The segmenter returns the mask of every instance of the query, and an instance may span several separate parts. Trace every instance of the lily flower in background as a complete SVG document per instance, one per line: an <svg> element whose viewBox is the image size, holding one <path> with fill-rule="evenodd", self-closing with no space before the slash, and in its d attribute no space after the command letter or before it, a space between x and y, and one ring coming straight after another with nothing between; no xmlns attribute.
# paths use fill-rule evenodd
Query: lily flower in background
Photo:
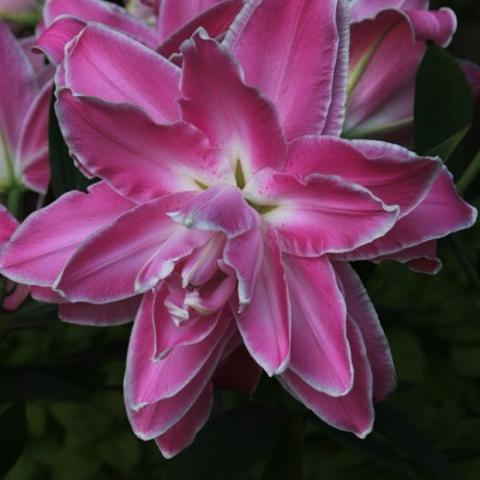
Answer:
<svg viewBox="0 0 480 480"><path fill-rule="evenodd" d="M426 50L428 41L433 41L444 47L448 45L456 29L456 16L448 7L433 11L428 10L429 0L355 0L350 4L351 22L351 34L347 110L344 128L344 136L351 138L371 138L384 139L408 146L412 145L414 94L416 73Z"/></svg>
<svg viewBox="0 0 480 480"><path fill-rule="evenodd" d="M401 147L380 141L340 139L345 116L348 69L348 4L343 1L286 2L253 0L246 3L221 42L201 28L181 46L181 62L174 63L129 36L99 24L86 24L66 47L49 36L50 51L61 52L62 62L57 78L57 115L67 144L82 168L101 180L84 193L72 191L27 218L1 252L0 272L12 280L31 285L36 297L60 304L60 315L68 321L94 325L121 324L136 312L128 353L124 386L126 407L133 430L141 439L155 439L164 456L171 457L190 444L210 414L215 381L251 393L262 371L277 377L289 392L329 424L363 438L371 431L374 418L373 402L384 398L394 386L395 376L388 344L368 295L349 262L358 259L377 261L390 257L409 264L413 269L433 273L439 269L434 240L474 224L477 212L457 195L451 176L438 158L421 157Z"/></svg>
<svg viewBox="0 0 480 480"><path fill-rule="evenodd" d="M2 20L16 24L28 26L35 26L41 18L41 8L42 8L40 0L0 0L0 20Z"/></svg>
<svg viewBox="0 0 480 480"><path fill-rule="evenodd" d="M9 199L7 203L10 211L15 214L18 198L26 188L39 193L45 193L49 182L48 145L48 120L49 104L52 91L53 67L46 66L39 62L32 62L26 50L32 41L28 39L17 41L4 22L0 22L0 99L0 195Z"/></svg>

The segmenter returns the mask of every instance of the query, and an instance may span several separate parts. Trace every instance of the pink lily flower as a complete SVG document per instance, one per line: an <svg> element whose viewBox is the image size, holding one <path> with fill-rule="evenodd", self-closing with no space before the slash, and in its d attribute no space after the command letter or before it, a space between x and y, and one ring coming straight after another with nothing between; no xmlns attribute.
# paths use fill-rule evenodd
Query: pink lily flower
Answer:
<svg viewBox="0 0 480 480"><path fill-rule="evenodd" d="M348 60L348 7L344 1L284 2L280 9L276 0L248 1L221 43L200 30L181 47L181 68L133 39L98 24L86 25L68 46L58 76L57 113L67 143L83 169L102 180L85 193L71 192L26 219L5 247L0 258L0 271L11 279L33 285L37 295L66 302L71 311L63 317L74 322L70 312L78 307L103 311L101 325L121 319L108 306L125 308L125 302L141 301L132 330L125 377L125 404L133 430L141 439L155 439L164 456L171 457L191 443L211 411L213 381L251 393L262 370L277 377L288 391L329 424L365 438L373 426L373 401L383 399L395 385L394 371L388 344L368 296L349 260L394 258L422 271L437 271L433 240L474 224L477 212L457 195L450 175L439 159L418 156L401 147L379 141L348 141L339 138L344 121ZM97 324L98 316L77 313L84 323Z"/></svg>
<svg viewBox="0 0 480 480"><path fill-rule="evenodd" d="M30 288L25 285L17 285L8 279L4 287L6 294L2 301L2 308L6 310L16 310L29 294ZM17 220L12 216L4 206L0 204L0 250L6 242L10 239L18 224ZM0 282L4 282L4 278L0 278Z"/></svg>
<svg viewBox="0 0 480 480"><path fill-rule="evenodd" d="M428 0L355 0L350 4L351 20L351 38L347 109L344 128L344 135L350 138L373 138L384 139L409 146L412 141L415 76L427 47L427 41L433 41L444 47L448 45L456 29L456 16L450 9L444 8L434 11L428 11Z"/></svg>
<svg viewBox="0 0 480 480"><path fill-rule="evenodd" d="M177 53L182 42L190 37L197 28L204 27L212 37L221 37L232 23L242 8L244 0L181 0L162 0L162 2L153 2L143 7L152 9L156 16L155 26L148 25L136 15L130 13L131 7L126 9L100 0L47 0L44 9L43 22L39 29L40 37L37 42L37 46L48 55L54 63L58 63L63 59L63 46L82 30L88 22L98 22L125 33L149 47L157 50L163 55L167 57Z"/></svg>
<svg viewBox="0 0 480 480"><path fill-rule="evenodd" d="M17 41L6 25L0 21L0 93L0 193L5 194L13 190L21 191L27 188L40 193L45 193L49 182L48 147L48 115L52 86L53 69L32 62L23 47L29 43L29 39Z"/></svg>

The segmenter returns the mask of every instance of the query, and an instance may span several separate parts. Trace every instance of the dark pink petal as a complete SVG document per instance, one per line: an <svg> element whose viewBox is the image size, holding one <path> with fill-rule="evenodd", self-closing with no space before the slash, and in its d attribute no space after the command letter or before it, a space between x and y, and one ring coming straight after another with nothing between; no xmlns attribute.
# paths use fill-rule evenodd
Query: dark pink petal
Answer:
<svg viewBox="0 0 480 480"><path fill-rule="evenodd" d="M127 36L98 24L91 24L86 26L68 47L65 58L65 77L66 85L75 94L93 96L114 103L126 103L139 106L157 123L173 122L179 118L179 108L176 100L180 97L179 85L180 73L178 68L158 54Z"/></svg>
<svg viewBox="0 0 480 480"><path fill-rule="evenodd" d="M480 68L477 64L464 60L459 60L459 64L463 71L469 84L473 98L477 103L480 99Z"/></svg>
<svg viewBox="0 0 480 480"><path fill-rule="evenodd" d="M302 179L291 173L281 173L265 170L256 176L246 187L246 194L256 204L268 206L269 210L262 216L265 221L269 222L278 233L280 246L284 252L302 256L318 256L325 253L346 252L382 236L392 228L398 216L399 209L385 204L366 189L358 185L344 181L337 176L312 174Z"/></svg>
<svg viewBox="0 0 480 480"><path fill-rule="evenodd" d="M0 247L9 240L19 224L12 214L0 203Z"/></svg>
<svg viewBox="0 0 480 480"><path fill-rule="evenodd" d="M398 262L407 264L412 271L434 275L438 273L442 267L442 261L437 256L437 242L433 240L400 251L383 257L378 257L373 260L374 262L378 263L384 260L394 260Z"/></svg>
<svg viewBox="0 0 480 480"><path fill-rule="evenodd" d="M224 252L224 260L227 265L234 269L236 273L238 282L238 296L240 309L243 310L251 301L263 259L264 243L262 232L260 228L254 228L241 235L227 241Z"/></svg>
<svg viewBox="0 0 480 480"><path fill-rule="evenodd" d="M169 290L165 287L158 292L147 292L142 306L142 310L138 315L151 315L153 324L154 338L154 350L153 359L158 360L163 358L170 353L171 350L179 346L195 344L203 340L211 333L218 323L221 311L207 317L198 315L193 319L179 324L175 323L169 311L165 306L165 301ZM153 306L149 303L153 301Z"/></svg>
<svg viewBox="0 0 480 480"><path fill-rule="evenodd" d="M280 373L287 367L290 356L291 328L290 307L284 270L281 261L281 254L274 231L269 230L264 234L265 247L262 262L250 303L242 313L237 314L237 326L241 334L247 349L256 362L266 371L269 376Z"/></svg>
<svg viewBox="0 0 480 480"><path fill-rule="evenodd" d="M389 205L398 205L401 210L400 215L404 216L420 203L430 189L433 182L440 171L442 164L440 160L426 157L419 157L403 148L389 143L370 141L348 141L326 136L306 136L298 139L290 144L289 154L286 169L303 177L311 173L319 173L325 175L339 175L343 180L361 185Z"/></svg>
<svg viewBox="0 0 480 480"><path fill-rule="evenodd" d="M213 395L210 383L202 395L198 399L192 407L178 423L173 426L170 430L156 439L156 443L164 457L168 459L173 457L192 443L197 433L204 425L207 421L213 405Z"/></svg>
<svg viewBox="0 0 480 480"><path fill-rule="evenodd" d="M43 87L33 102L25 118L17 154L22 172L23 179L27 187L40 193L46 193L50 179L50 171L48 157L48 133L49 111L50 102L53 88L53 81L49 81Z"/></svg>
<svg viewBox="0 0 480 480"><path fill-rule="evenodd" d="M373 376L373 401L381 401L394 389L396 381L393 362L389 346L374 307L360 279L351 266L345 262L337 262L333 264L345 297L349 317L357 324L362 335Z"/></svg>
<svg viewBox="0 0 480 480"><path fill-rule="evenodd" d="M89 193L71 192L64 195L52 204L30 215L17 230L9 243L2 252L0 262L3 274L21 283L42 286L52 286L56 278L77 248L93 233L100 228L111 223L124 213L134 207L133 203L116 193L106 184L102 182L94 185L89 189Z"/></svg>
<svg viewBox="0 0 480 480"><path fill-rule="evenodd" d="M55 64L59 64L63 61L65 54L65 48L66 44L82 31L85 27L87 23L75 17L67 16L62 16L55 19L50 26L41 32L35 42L34 47L35 51L41 52L46 55L51 62Z"/></svg>
<svg viewBox="0 0 480 480"><path fill-rule="evenodd" d="M222 310L223 308L230 299L235 290L236 284L236 279L234 275L229 275L211 281L207 284L198 289L190 290L186 293L185 298L184 305L198 312L202 315L209 315Z"/></svg>
<svg viewBox="0 0 480 480"><path fill-rule="evenodd" d="M352 432L361 438L365 438L373 427L374 415L372 400L372 374L367 355L366 348L359 329L354 322L348 322L348 337L351 349L354 368L354 384L352 390L344 396L338 397L333 397L317 391L312 388L293 372L289 370L280 377L281 383L308 408L328 424L338 429Z"/></svg>
<svg viewBox="0 0 480 480"><path fill-rule="evenodd" d="M69 260L56 282L55 286L70 302L108 303L124 299L139 293L136 289L135 280L140 270L165 241L179 228L183 228L170 219L166 213L184 204L192 196L186 193L163 197L132 209L104 228L98 231L86 241L81 246Z"/></svg>
<svg viewBox="0 0 480 480"><path fill-rule="evenodd" d="M407 14L417 41L433 41L439 44L440 46L445 47L449 44L457 27L457 20L454 12L448 8L442 8L436 11L416 10L408 10Z"/></svg>
<svg viewBox="0 0 480 480"><path fill-rule="evenodd" d="M107 326L114 326L132 322L135 317L140 304L141 296L135 296L122 301L100 305L94 305L86 303L66 303L59 305L58 317L65 322L79 325L94 326L98 327Z"/></svg>
<svg viewBox="0 0 480 480"><path fill-rule="evenodd" d="M127 407L137 411L145 406L174 396L182 390L194 379L211 356L212 352L225 336L227 329L231 327L230 315L222 317L209 335L197 343L176 346L164 359L154 360L155 349L152 316L152 302L144 299L144 302L135 321L130 340L124 384Z"/></svg>
<svg viewBox="0 0 480 480"><path fill-rule="evenodd" d="M286 136L290 139L300 135L322 132L327 122L332 102L337 110L341 106L332 98L334 93L341 96L345 91L337 86L337 75L343 76L345 66L337 68L337 62L346 61L346 56L341 53L348 30L347 21L344 14L337 15L339 8L343 8L342 2L333 1L325 2L310 2L289 0L279 4L277 0L265 0L261 2L249 2L240 14L225 38L225 44L239 60L245 72L245 80L247 84L257 87L271 99L278 109Z"/></svg>
<svg viewBox="0 0 480 480"><path fill-rule="evenodd" d="M246 202L240 190L236 187L224 185L217 185L209 188L196 196L178 211L170 214L171 218L177 222L182 224L189 228L206 231L222 232L229 238L233 238L239 236L258 225L258 215Z"/></svg>
<svg viewBox="0 0 480 480"><path fill-rule="evenodd" d="M383 237L365 246L345 254L341 258L350 260L369 259L388 256L408 248L436 239L441 238L456 231L468 228L475 223L477 216L477 211L460 198L453 183L451 173L444 167L424 200L409 214L398 221L392 230Z"/></svg>
<svg viewBox="0 0 480 480"><path fill-rule="evenodd" d="M166 38L171 34L189 22L202 12L208 9L220 0L183 0L179 2L176 0L162 0L159 6L159 10L157 14L157 26L158 36L161 41Z"/></svg>
<svg viewBox="0 0 480 480"><path fill-rule="evenodd" d="M252 396L261 378L262 370L252 358L244 346L240 345L222 361L215 372L213 379L214 384L216 388L231 390L248 397Z"/></svg>
<svg viewBox="0 0 480 480"><path fill-rule="evenodd" d="M98 0L48 0L43 11L43 20L45 25L48 26L58 17L64 15L70 15L86 22L97 22L128 34L132 37L148 46L155 47L157 43L157 37L155 31L147 26L144 22L130 14L124 9L109 2Z"/></svg>
<svg viewBox="0 0 480 480"><path fill-rule="evenodd" d="M181 102L183 118L205 132L214 146L220 147L225 158L224 168L234 173L240 164L246 181L255 172L267 166L278 168L283 166L286 153L285 142L274 107L255 89L246 86L242 80L239 66L227 51L218 42L204 37L204 32L200 32L182 46L183 64L182 91L185 97Z"/></svg>
<svg viewBox="0 0 480 480"><path fill-rule="evenodd" d="M64 136L73 153L79 161L90 173L105 179L116 189L135 201L144 202L171 192L190 190L200 190L196 180L203 182L209 172L202 172L202 167L210 164L212 159L205 135L184 122L166 126L157 125L146 114L136 107L128 105L112 105L94 98L76 97L68 90L62 90L58 95L57 111Z"/></svg>
<svg viewBox="0 0 480 480"><path fill-rule="evenodd" d="M3 157L8 154L11 163L15 163L15 155L20 139L25 116L38 92L38 87L35 81L34 72L30 63L20 44L10 31L6 23L0 22L0 126L0 175L1 181L8 170L6 165L7 159Z"/></svg>
<svg viewBox="0 0 480 480"><path fill-rule="evenodd" d="M241 0L223 0L217 2L209 8L185 23L177 30L168 36L160 45L157 50L161 54L167 58L179 51L182 43L193 35L196 30L200 27L206 30L211 38L216 38L222 35L230 26L242 8L244 2ZM160 17L158 21L163 21ZM179 6L177 1L176 6Z"/></svg>
<svg viewBox="0 0 480 480"><path fill-rule="evenodd" d="M312 258L303 258L285 255L284 260L285 270L291 307L292 327L291 353L289 369L317 391L333 396L341 396L349 392L353 385L353 368L350 350L347 338L347 315L345 301L337 283L334 269L326 257Z"/></svg>
<svg viewBox="0 0 480 480"><path fill-rule="evenodd" d="M14 311L20 307L20 306L28 296L30 292L30 287L27 285L15 284L13 292L8 292L3 301L2 306L4 310L9 311Z"/></svg>

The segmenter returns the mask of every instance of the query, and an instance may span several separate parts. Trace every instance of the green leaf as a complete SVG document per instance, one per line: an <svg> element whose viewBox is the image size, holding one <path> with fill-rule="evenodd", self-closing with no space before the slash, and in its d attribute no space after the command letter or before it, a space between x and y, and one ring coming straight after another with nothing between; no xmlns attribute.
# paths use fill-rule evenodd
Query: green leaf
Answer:
<svg viewBox="0 0 480 480"><path fill-rule="evenodd" d="M425 55L417 73L415 92L415 148L418 153L423 154L444 142L471 124L473 116L473 103L469 86L465 77L455 58L436 44L429 44Z"/></svg>
<svg viewBox="0 0 480 480"><path fill-rule="evenodd" d="M24 452L27 438L27 424L24 401L21 401L9 407L0 417L0 478L3 478L7 473L16 463Z"/></svg>
<svg viewBox="0 0 480 480"><path fill-rule="evenodd" d="M401 414L389 405L384 403L376 405L376 413L375 430L382 434L390 443L397 446L411 457L414 461L432 474L439 480L459 480L460 478L448 461L444 456L424 439L413 425Z"/></svg>
<svg viewBox="0 0 480 480"><path fill-rule="evenodd" d="M461 196L468 189L471 184L475 179L480 171L480 151L479 151L469 165L465 171L456 184L457 190Z"/></svg>
<svg viewBox="0 0 480 480"><path fill-rule="evenodd" d="M276 446L288 434L289 422L289 417L283 412L251 403L224 412L213 419L204 427L190 447L168 463L166 469L166 480L242 480L256 464L260 459L269 457Z"/></svg>
<svg viewBox="0 0 480 480"><path fill-rule="evenodd" d="M69 151L62 134L59 126L54 107L55 99L54 95L52 95L49 118L49 157L51 173L51 188L55 197L56 198L69 191L74 190L80 190L85 191L87 187L91 182L77 169L69 153Z"/></svg>
<svg viewBox="0 0 480 480"><path fill-rule="evenodd" d="M445 162L448 160L468 132L471 127L470 124L465 127L461 129L446 140L440 144L427 151L425 155L433 157L438 156Z"/></svg>

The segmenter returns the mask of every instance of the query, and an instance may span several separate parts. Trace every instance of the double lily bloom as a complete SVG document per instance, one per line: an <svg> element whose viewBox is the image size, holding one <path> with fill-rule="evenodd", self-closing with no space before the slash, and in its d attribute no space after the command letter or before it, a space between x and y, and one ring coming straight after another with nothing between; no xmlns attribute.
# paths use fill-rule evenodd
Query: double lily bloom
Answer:
<svg viewBox="0 0 480 480"><path fill-rule="evenodd" d="M141 41L102 25L85 22L65 35L44 35L40 45L59 63L56 77L57 115L67 143L83 172L100 180L85 193L70 192L27 218L1 252L1 273L12 280L31 285L34 298L59 304L59 316L69 322L94 325L117 325L135 318L129 348L124 386L126 407L133 430L141 439L155 439L164 456L171 457L190 444L211 413L213 384L253 393L262 371L277 378L287 390L327 423L363 438L371 431L374 417L373 401L383 399L395 385L394 371L388 345L374 308L349 261L395 259L419 271L434 273L441 266L435 254L435 239L472 225L477 213L457 195L450 175L438 158L420 157L397 145L371 140L346 140L339 137L344 125L349 63L349 7L344 1L294 1L247 1L224 36L198 29L170 61Z"/></svg>

